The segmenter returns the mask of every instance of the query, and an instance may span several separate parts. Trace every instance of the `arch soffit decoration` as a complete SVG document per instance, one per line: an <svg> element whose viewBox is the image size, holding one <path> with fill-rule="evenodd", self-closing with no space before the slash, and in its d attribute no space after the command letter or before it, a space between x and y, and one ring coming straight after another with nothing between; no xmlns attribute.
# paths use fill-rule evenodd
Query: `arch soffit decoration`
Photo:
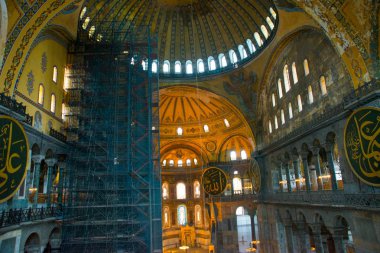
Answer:
<svg viewBox="0 0 380 253"><path fill-rule="evenodd" d="M161 157L167 153L175 149L187 149L193 152L199 156L203 160L202 162L206 165L209 161L208 152L206 149L199 145L195 143L187 141L183 141L177 140L179 141L174 141L166 144L160 148L160 157Z"/></svg>
<svg viewBox="0 0 380 253"><path fill-rule="evenodd" d="M221 156L225 146L228 142L230 140L233 138L238 137L240 137L246 140L251 149L251 153L252 152L255 150L256 144L254 139L252 137L252 141L250 141L249 136L247 136L240 134L235 134L230 136L229 136L223 140L223 141L218 148L217 152L218 156L218 160L221 161ZM251 154L248 154L247 152L247 156L250 157Z"/></svg>

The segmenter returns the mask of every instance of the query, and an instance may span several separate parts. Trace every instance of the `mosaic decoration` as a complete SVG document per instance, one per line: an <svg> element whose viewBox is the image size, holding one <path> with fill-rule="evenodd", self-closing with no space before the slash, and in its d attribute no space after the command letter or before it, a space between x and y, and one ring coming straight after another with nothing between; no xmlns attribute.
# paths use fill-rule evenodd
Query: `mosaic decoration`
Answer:
<svg viewBox="0 0 380 253"><path fill-rule="evenodd" d="M42 130L42 117L40 112L38 111L37 111L34 116L34 124L33 126L38 130Z"/></svg>
<svg viewBox="0 0 380 253"><path fill-rule="evenodd" d="M24 130L21 124L16 120L7 116L0 116L0 136L3 147L1 154L0 165L0 203L4 202L12 197L17 191L24 180L27 172L29 148L28 141Z"/></svg>
<svg viewBox="0 0 380 253"><path fill-rule="evenodd" d="M41 69L43 73L45 73L47 69L47 56L45 51L42 55L41 64Z"/></svg>
<svg viewBox="0 0 380 253"><path fill-rule="evenodd" d="M203 172L202 177L202 184L205 191L207 193L211 195L218 195L222 193L223 193L226 188L227 184L227 177L223 170L220 169L216 167L210 167Z"/></svg>
<svg viewBox="0 0 380 253"><path fill-rule="evenodd" d="M27 78L27 90L29 95L31 95L32 91L33 93L34 87L34 81L35 81L33 72L31 71L30 71L27 76L28 80Z"/></svg>
<svg viewBox="0 0 380 253"><path fill-rule="evenodd" d="M259 165L255 159L251 159L250 162L250 164L247 172L249 177L252 181L252 188L255 193L259 192L261 188L261 176L260 169Z"/></svg>
<svg viewBox="0 0 380 253"><path fill-rule="evenodd" d="M365 183L373 186L380 187L380 108L372 107L362 107L351 114L346 123L344 134L344 146L347 159L352 171L359 179Z"/></svg>

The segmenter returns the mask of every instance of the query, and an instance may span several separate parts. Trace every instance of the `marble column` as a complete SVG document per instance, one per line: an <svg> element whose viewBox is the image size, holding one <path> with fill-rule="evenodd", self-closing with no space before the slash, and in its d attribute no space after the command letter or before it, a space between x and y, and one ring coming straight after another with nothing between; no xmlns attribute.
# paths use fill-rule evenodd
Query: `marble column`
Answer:
<svg viewBox="0 0 380 253"><path fill-rule="evenodd" d="M319 147L315 147L315 145L312 149L314 163L317 176L318 190L322 190L323 188L323 184L321 176L321 172L319 156Z"/></svg>
<svg viewBox="0 0 380 253"><path fill-rule="evenodd" d="M63 193L64 185L65 175L66 163L64 158L59 158L58 167L59 165L59 174L58 191L58 197L57 201L59 205L62 205L63 201Z"/></svg>
<svg viewBox="0 0 380 253"><path fill-rule="evenodd" d="M33 200L33 208L36 208L38 204L38 200L39 184L39 180L41 167L41 163L44 158L44 156L42 155L34 155L33 154L32 159L34 163L34 180L33 185L35 189L35 194Z"/></svg>
<svg viewBox="0 0 380 253"><path fill-rule="evenodd" d="M48 164L47 179L47 207L50 207L51 205L51 200L52 196L51 195L52 191L52 187L54 178L52 178L52 174L54 167L57 162L57 159L53 158L49 158L44 161Z"/></svg>
<svg viewBox="0 0 380 253"><path fill-rule="evenodd" d="M345 247L344 246L344 242L343 238L344 232L344 228L333 228L333 234L332 236L334 241L335 251L338 252L345 253L346 251Z"/></svg>
<svg viewBox="0 0 380 253"><path fill-rule="evenodd" d="M321 229L321 225L318 223L311 226L313 231L313 235L316 251L316 253L325 253L322 240ZM328 253L327 251L326 253Z"/></svg>
<svg viewBox="0 0 380 253"><path fill-rule="evenodd" d="M305 179L306 191L311 191L311 187L310 176L308 162L308 152L302 152L301 157L302 155L302 159L304 170L304 175Z"/></svg>
<svg viewBox="0 0 380 253"><path fill-rule="evenodd" d="M296 252L294 246L294 239L292 225L292 221L288 219L286 220L284 220L284 225L286 238L287 250L288 253L294 253Z"/></svg>
<svg viewBox="0 0 380 253"><path fill-rule="evenodd" d="M290 173L289 166L289 162L287 161L286 160L283 164L285 168L286 174L287 184L287 188L288 192L292 192L291 184Z"/></svg>
<svg viewBox="0 0 380 253"><path fill-rule="evenodd" d="M309 253L311 248L310 241L308 237L308 232L306 224L304 221L299 221L297 222L296 223L297 231L297 235L299 243L299 247L298 252L303 253Z"/></svg>
<svg viewBox="0 0 380 253"><path fill-rule="evenodd" d="M332 188L332 190L336 190L338 189L337 184L335 170L333 153L334 143L327 143L326 148L326 153L328 164L330 177Z"/></svg>
<svg viewBox="0 0 380 253"><path fill-rule="evenodd" d="M296 190L299 191L301 190L300 178L299 173L300 175L300 170L299 157L297 156L293 156L293 165L295 177L296 186Z"/></svg>

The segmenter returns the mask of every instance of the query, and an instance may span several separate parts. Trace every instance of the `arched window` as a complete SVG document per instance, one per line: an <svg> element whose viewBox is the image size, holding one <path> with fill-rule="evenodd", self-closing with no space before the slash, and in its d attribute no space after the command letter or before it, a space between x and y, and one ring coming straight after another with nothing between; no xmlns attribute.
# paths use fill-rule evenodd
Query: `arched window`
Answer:
<svg viewBox="0 0 380 253"><path fill-rule="evenodd" d="M274 117L275 129L278 129L278 121L277 116Z"/></svg>
<svg viewBox="0 0 380 253"><path fill-rule="evenodd" d="M177 130L177 135L181 136L183 133L183 129L180 127L178 127Z"/></svg>
<svg viewBox="0 0 380 253"><path fill-rule="evenodd" d="M56 66L54 66L53 69L53 82L56 83L57 82L58 74L58 70Z"/></svg>
<svg viewBox="0 0 380 253"><path fill-rule="evenodd" d="M302 100L300 95L298 95L297 98L298 108L299 112L301 112L303 108L302 107Z"/></svg>
<svg viewBox="0 0 380 253"><path fill-rule="evenodd" d="M272 93L272 106L275 107L276 105L275 95L276 94Z"/></svg>
<svg viewBox="0 0 380 253"><path fill-rule="evenodd" d="M285 116L284 111L285 110L281 109L281 122L283 126L285 123Z"/></svg>
<svg viewBox="0 0 380 253"><path fill-rule="evenodd" d="M221 53L218 58L219 58L219 64L221 68L223 68L227 66L227 61L225 55Z"/></svg>
<svg viewBox="0 0 380 253"><path fill-rule="evenodd" d="M237 157L236 151L231 151L230 153L230 157L231 161L235 161Z"/></svg>
<svg viewBox="0 0 380 253"><path fill-rule="evenodd" d="M89 29L89 33L87 34L89 34L89 38L92 38L94 34L96 29L94 25L90 27L92 28Z"/></svg>
<svg viewBox="0 0 380 253"><path fill-rule="evenodd" d="M187 213L186 206L184 205L179 205L177 210L178 224L178 225L183 226L185 226L187 223Z"/></svg>
<svg viewBox="0 0 380 253"><path fill-rule="evenodd" d="M90 21L90 17L86 17L85 21L83 22L82 27L84 30L86 29Z"/></svg>
<svg viewBox="0 0 380 253"><path fill-rule="evenodd" d="M264 44L263 43L262 39L258 32L255 32L254 35L254 37L259 47L260 47Z"/></svg>
<svg viewBox="0 0 380 253"><path fill-rule="evenodd" d="M182 167L183 165L183 160L180 159L177 161L177 165L178 167Z"/></svg>
<svg viewBox="0 0 380 253"><path fill-rule="evenodd" d="M192 61L188 60L187 62L186 60L186 74L193 74L193 70Z"/></svg>
<svg viewBox="0 0 380 253"><path fill-rule="evenodd" d="M273 9L271 6L269 10L273 18L276 19L277 14L276 13Z"/></svg>
<svg viewBox="0 0 380 253"><path fill-rule="evenodd" d="M234 64L238 61L237 56L234 50L231 49L229 52L229 55L231 63Z"/></svg>
<svg viewBox="0 0 380 253"><path fill-rule="evenodd" d="M252 251L247 249L250 247L250 243L246 243L245 241L250 242L256 239L257 238L252 237L252 232L251 217L248 213L244 208L245 207L241 206L236 209L236 219L237 225L236 227L238 239L238 252L243 252ZM254 245L251 246L255 247Z"/></svg>
<svg viewBox="0 0 380 253"><path fill-rule="evenodd" d="M169 207L165 206L167 207L164 207L163 215L163 219L164 227L170 227L169 215L170 215Z"/></svg>
<svg viewBox="0 0 380 253"><path fill-rule="evenodd" d="M200 185L199 181L194 181L194 198L200 198Z"/></svg>
<svg viewBox="0 0 380 253"><path fill-rule="evenodd" d="M198 160L195 158L193 159L194 165L198 165Z"/></svg>
<svg viewBox="0 0 380 253"><path fill-rule="evenodd" d="M53 113L55 113L56 107L56 99L55 94L52 94L51 96L51 100L50 111Z"/></svg>
<svg viewBox="0 0 380 253"><path fill-rule="evenodd" d="M201 226L202 224L202 218L201 207L200 205L196 205L194 211L195 209L195 225L197 226Z"/></svg>
<svg viewBox="0 0 380 253"><path fill-rule="evenodd" d="M164 160L163 159L162 166L166 166L166 162L168 161Z"/></svg>
<svg viewBox="0 0 380 253"><path fill-rule="evenodd" d="M158 68L158 64L157 60L153 60L152 65L152 73L157 73Z"/></svg>
<svg viewBox="0 0 380 253"><path fill-rule="evenodd" d="M312 104L314 100L313 99L313 94L312 87L310 84L308 87L308 94L309 104Z"/></svg>
<svg viewBox="0 0 380 253"><path fill-rule="evenodd" d="M239 45L238 48L240 54L240 58L243 59L245 59L247 57L247 53L243 45Z"/></svg>
<svg viewBox="0 0 380 253"><path fill-rule="evenodd" d="M163 64L163 73L166 73L164 74L169 73L170 73L170 62L167 60L165 60Z"/></svg>
<svg viewBox="0 0 380 253"><path fill-rule="evenodd" d="M293 113L292 106L291 102L289 102L288 107L289 114L289 118L292 119L293 117Z"/></svg>
<svg viewBox="0 0 380 253"><path fill-rule="evenodd" d="M185 184L181 182L182 183L177 183L176 188L177 199L186 199L186 186Z"/></svg>
<svg viewBox="0 0 380 253"><path fill-rule="evenodd" d="M278 79L278 90L279 98L282 98L283 94L282 88L282 84L281 79Z"/></svg>
<svg viewBox="0 0 380 253"><path fill-rule="evenodd" d="M295 62L293 62L292 65L292 73L294 84L298 83L298 78L296 66Z"/></svg>
<svg viewBox="0 0 380 253"><path fill-rule="evenodd" d="M309 75L309 69L308 60L306 59L305 58L303 63L305 76Z"/></svg>
<svg viewBox="0 0 380 253"><path fill-rule="evenodd" d="M98 42L102 41L103 35L101 34L97 34L96 41Z"/></svg>
<svg viewBox="0 0 380 253"><path fill-rule="evenodd" d="M65 120L66 112L66 107L64 103L62 103L62 110L61 115L62 113L61 117L64 121Z"/></svg>
<svg viewBox="0 0 380 253"><path fill-rule="evenodd" d="M169 166L172 167L174 166L174 160L169 160Z"/></svg>
<svg viewBox="0 0 380 253"><path fill-rule="evenodd" d="M142 59L141 66L142 64L142 68L145 72L147 70L148 66L148 60L144 59L143 61Z"/></svg>
<svg viewBox="0 0 380 253"><path fill-rule="evenodd" d="M323 96L327 94L326 81L325 77L323 76L321 76L320 79L320 85L322 96Z"/></svg>
<svg viewBox="0 0 380 253"><path fill-rule="evenodd" d="M80 19L81 21L84 17L86 13L87 9L88 8L84 7L83 8L80 14Z"/></svg>
<svg viewBox="0 0 380 253"><path fill-rule="evenodd" d="M230 126L229 121L226 119L224 119L224 123L227 128L231 127Z"/></svg>
<svg viewBox="0 0 380 253"><path fill-rule="evenodd" d="M204 128L204 132L207 133L209 132L209 128L207 124L206 124L202 127Z"/></svg>
<svg viewBox="0 0 380 253"><path fill-rule="evenodd" d="M165 200L169 198L169 186L167 182L164 182L162 185L162 198Z"/></svg>
<svg viewBox="0 0 380 253"><path fill-rule="evenodd" d="M212 71L216 69L216 63L213 57L211 56L209 57L208 58L208 65L209 71Z"/></svg>
<svg viewBox="0 0 380 253"><path fill-rule="evenodd" d="M191 165L191 159L187 159L186 162L186 166L190 167Z"/></svg>
<svg viewBox="0 0 380 253"><path fill-rule="evenodd" d="M247 158L247 154L245 150L242 150L241 153L241 158L242 160L246 160Z"/></svg>
<svg viewBox="0 0 380 253"><path fill-rule="evenodd" d="M176 61L175 64L174 68L175 66L175 72L176 74L180 74L181 72L181 65L180 61Z"/></svg>
<svg viewBox="0 0 380 253"><path fill-rule="evenodd" d="M289 72L288 65L285 65L283 71L284 80L285 92L288 92L290 89L291 88L290 83Z"/></svg>
<svg viewBox="0 0 380 253"><path fill-rule="evenodd" d="M271 19L269 18L271 17L267 17L266 20L266 21L272 31L274 29L274 25Z"/></svg>
<svg viewBox="0 0 380 253"><path fill-rule="evenodd" d="M270 120L269 121L269 133L272 133L272 124Z"/></svg>
<svg viewBox="0 0 380 253"><path fill-rule="evenodd" d="M233 180L233 186L234 194L242 194L242 182L240 178L238 177L234 177Z"/></svg>
<svg viewBox="0 0 380 253"><path fill-rule="evenodd" d="M43 105L44 99L44 88L43 84L40 84L39 86L38 101L39 104Z"/></svg>
<svg viewBox="0 0 380 253"><path fill-rule="evenodd" d="M198 73L203 73L205 70L204 63L202 59L198 59L197 62L197 67Z"/></svg>
<svg viewBox="0 0 380 253"><path fill-rule="evenodd" d="M269 35L267 28L263 25L261 25L261 30L263 34L266 39L270 36Z"/></svg>
<svg viewBox="0 0 380 253"><path fill-rule="evenodd" d="M256 50L256 49L251 40L249 39L247 39L246 42L249 50L251 54L255 52Z"/></svg>

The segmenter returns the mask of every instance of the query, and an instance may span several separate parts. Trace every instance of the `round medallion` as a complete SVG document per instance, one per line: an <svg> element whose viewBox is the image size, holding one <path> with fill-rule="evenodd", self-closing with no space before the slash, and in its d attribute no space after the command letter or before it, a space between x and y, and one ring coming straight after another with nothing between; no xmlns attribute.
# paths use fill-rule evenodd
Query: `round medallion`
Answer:
<svg viewBox="0 0 380 253"><path fill-rule="evenodd" d="M250 163L248 170L248 175L250 179L251 177L252 183L252 188L255 193L257 193L260 191L261 185L261 179L260 168L256 160L251 158Z"/></svg>
<svg viewBox="0 0 380 253"><path fill-rule="evenodd" d="M0 166L0 203L4 202L13 196L19 188L25 178L28 164L29 147L25 131L19 122L12 118L7 116L0 116L0 139L2 144Z"/></svg>
<svg viewBox="0 0 380 253"><path fill-rule="evenodd" d="M223 170L220 169L216 167L210 167L203 172L202 177L202 184L205 191L207 193L211 195L218 195L222 193L223 193L226 188L227 184L227 179L226 175Z"/></svg>
<svg viewBox="0 0 380 253"><path fill-rule="evenodd" d="M347 159L353 173L362 181L370 185L379 187L380 185L380 128L380 108L372 107L362 107L361 109L355 110L347 120L344 133L344 147Z"/></svg>

